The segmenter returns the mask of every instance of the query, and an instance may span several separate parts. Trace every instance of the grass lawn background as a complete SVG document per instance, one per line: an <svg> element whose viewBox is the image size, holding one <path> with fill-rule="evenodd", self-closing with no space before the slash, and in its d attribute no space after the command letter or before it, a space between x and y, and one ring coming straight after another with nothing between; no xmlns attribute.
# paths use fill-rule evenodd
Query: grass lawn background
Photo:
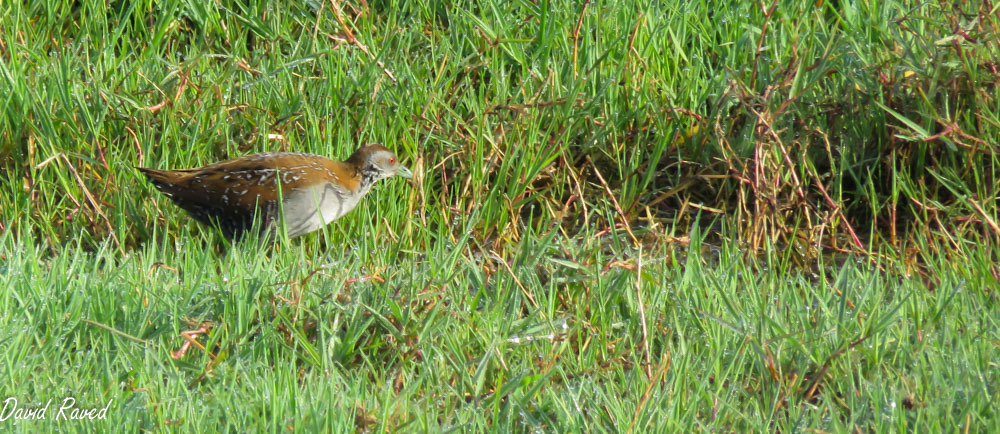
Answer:
<svg viewBox="0 0 1000 434"><path fill-rule="evenodd" d="M952 5L906 2L530 2L116 2L52 1L0 3L0 264L0 397L30 408L54 400L46 421L0 421L14 430L285 431L289 430L754 431L996 431L1000 339L996 138L1000 136L998 6L987 1ZM142 179L133 167L190 168L254 152L296 150L345 159L358 143L384 143L415 171L414 181L384 180L355 210L316 234L270 246L226 243L214 230L197 225ZM112 404L104 421L55 421L55 413L65 396L88 408ZM183 332L206 329L182 358L171 357L186 343Z"/></svg>

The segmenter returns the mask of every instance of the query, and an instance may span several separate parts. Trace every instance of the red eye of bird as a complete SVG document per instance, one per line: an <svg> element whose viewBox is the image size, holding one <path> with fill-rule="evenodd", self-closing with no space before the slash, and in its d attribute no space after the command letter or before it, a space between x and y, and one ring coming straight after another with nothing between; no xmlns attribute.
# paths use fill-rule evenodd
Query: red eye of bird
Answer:
<svg viewBox="0 0 1000 434"><path fill-rule="evenodd" d="M389 159L389 163L390 165L394 165L396 162L395 158L391 157Z"/></svg>

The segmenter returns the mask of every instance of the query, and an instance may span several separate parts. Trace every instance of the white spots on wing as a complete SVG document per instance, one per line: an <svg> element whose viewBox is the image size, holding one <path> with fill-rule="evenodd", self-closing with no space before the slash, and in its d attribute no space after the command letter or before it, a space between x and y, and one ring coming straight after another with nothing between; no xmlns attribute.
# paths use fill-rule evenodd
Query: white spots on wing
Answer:
<svg viewBox="0 0 1000 434"><path fill-rule="evenodd" d="M319 156L311 154L303 153L273 152L267 152L265 153L256 154L241 158L241 160L247 162L256 162L291 157L304 158L308 159L313 158L318 158Z"/></svg>
<svg viewBox="0 0 1000 434"><path fill-rule="evenodd" d="M300 168L293 168L282 172L281 173L282 184L289 184L297 181L301 179L300 175L302 172Z"/></svg>

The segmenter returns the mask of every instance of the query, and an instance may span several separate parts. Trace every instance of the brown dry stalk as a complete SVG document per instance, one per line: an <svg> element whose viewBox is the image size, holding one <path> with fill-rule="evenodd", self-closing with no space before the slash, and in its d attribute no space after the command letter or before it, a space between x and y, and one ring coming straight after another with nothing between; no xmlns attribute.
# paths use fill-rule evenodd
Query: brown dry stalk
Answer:
<svg viewBox="0 0 1000 434"><path fill-rule="evenodd" d="M94 210L103 220L108 230L110 235L115 242L122 254L124 254L120 240L119 240L109 219L96 199L91 193L80 175L67 156L62 153L57 153L35 166L35 170L39 170L47 166L52 162L58 163L62 161L73 175L88 202ZM78 209L82 209L82 205L70 194L66 195L75 203Z"/></svg>
<svg viewBox="0 0 1000 434"><path fill-rule="evenodd" d="M650 380L643 394L639 404L634 411L633 418L627 431L628 434L634 433L635 424L637 423L639 416L650 398L653 387L660 383L665 373L671 365L672 357L667 352L665 357L661 359L660 365L656 373L655 377L650 377Z"/></svg>
<svg viewBox="0 0 1000 434"><path fill-rule="evenodd" d="M620 217L628 234L629 234L636 246L640 244L637 238L634 234L628 221L628 219L622 208L605 180L594 163L588 155L586 159L591 166L601 183Z"/></svg>
<svg viewBox="0 0 1000 434"><path fill-rule="evenodd" d="M868 339L872 335L865 335L847 345L847 346L836 351L828 357L806 391L805 397L806 401L812 400L823 378L827 373L832 365L833 361L852 349L859 345Z"/></svg>
<svg viewBox="0 0 1000 434"><path fill-rule="evenodd" d="M112 238L118 247L122 247L120 242L109 219L95 198L91 193L75 168L64 154L60 154L78 183L88 201L97 213L101 216L105 223Z"/></svg>
<svg viewBox="0 0 1000 434"><path fill-rule="evenodd" d="M754 61L752 67L750 82L753 85L756 81L758 68L759 58L767 33L770 20L775 10L777 4L777 0L774 0L769 8L763 2L760 6L764 14L764 22L762 26L761 33L754 54Z"/></svg>
<svg viewBox="0 0 1000 434"><path fill-rule="evenodd" d="M579 35L586 10L591 0L586 0L582 5L580 14L572 36L573 42L573 51L572 58L574 70L574 80L578 75L578 49Z"/></svg>
<svg viewBox="0 0 1000 434"><path fill-rule="evenodd" d="M393 74L387 69L381 61L376 60L376 58L368 49L368 48L355 37L343 18L339 7L338 0L330 0L331 4L331 9L333 12L335 17L340 24L348 41L358 47L363 52L368 55L370 59L375 60L376 63L389 78L395 83L397 83L397 81Z"/></svg>
<svg viewBox="0 0 1000 434"><path fill-rule="evenodd" d="M508 272L515 282L516 284L535 309L538 309L539 307L538 303L534 299L534 298L521 282L520 280L513 271L510 265L495 251L491 253L495 260L501 263Z"/></svg>
<svg viewBox="0 0 1000 434"><path fill-rule="evenodd" d="M214 324L211 322L206 321L201 324L198 329L194 330L182 331L180 334L185 341L181 348L177 351L170 354L173 359L179 359L183 357L191 346L194 346L207 354L213 361L217 358L215 354L211 353L207 348L196 340L199 335L207 333L210 331Z"/></svg>
<svg viewBox="0 0 1000 434"><path fill-rule="evenodd" d="M971 205L975 210L983 218L994 233L994 234L1000 240L1000 228L997 224L986 212L973 198L969 198L968 200Z"/></svg>
<svg viewBox="0 0 1000 434"><path fill-rule="evenodd" d="M625 63L622 68L623 80L625 80L625 71L628 70L628 64L632 53L635 53L640 62L646 67L649 67L637 52L634 47L634 41L637 35L639 28L644 20L644 16L642 12L640 12L635 24L630 34L624 61Z"/></svg>

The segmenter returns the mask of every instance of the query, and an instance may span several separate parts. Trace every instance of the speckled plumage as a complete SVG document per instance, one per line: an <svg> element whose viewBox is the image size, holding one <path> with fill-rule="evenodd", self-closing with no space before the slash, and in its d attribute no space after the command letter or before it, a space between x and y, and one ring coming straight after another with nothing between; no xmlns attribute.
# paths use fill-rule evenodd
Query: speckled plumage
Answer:
<svg viewBox="0 0 1000 434"><path fill-rule="evenodd" d="M273 233L283 210L285 224L290 238L314 231L349 212L367 193L376 181L396 175L410 177L410 171L400 164L393 153L381 145L368 145L359 149L347 160L339 162L318 155L299 153L266 153L251 155L194 169L166 170L139 168L156 188L201 223L218 226L228 238L238 238L254 227L255 216L260 222L260 230Z"/></svg>

